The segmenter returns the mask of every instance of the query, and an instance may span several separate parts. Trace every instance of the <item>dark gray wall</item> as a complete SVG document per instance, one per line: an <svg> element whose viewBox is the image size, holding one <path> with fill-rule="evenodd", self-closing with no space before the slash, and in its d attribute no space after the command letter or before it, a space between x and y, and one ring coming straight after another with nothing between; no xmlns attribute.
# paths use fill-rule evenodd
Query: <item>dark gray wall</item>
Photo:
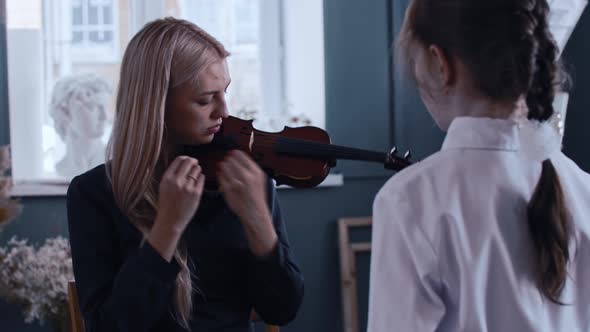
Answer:
<svg viewBox="0 0 590 332"><path fill-rule="evenodd" d="M589 128L590 122L590 7L587 7L563 54L563 60L573 78L574 85L570 98L566 120L564 143L564 152L577 163L580 167L586 171L590 171L590 151L587 144L590 143L590 132Z"/></svg>
<svg viewBox="0 0 590 332"><path fill-rule="evenodd" d="M345 0L324 0L325 15L327 127L334 143L380 150L388 149L394 141L402 148L411 148L417 158L422 158L439 149L443 136L426 113L413 88L406 79L398 75L392 80L391 54L392 38L399 30L407 0L377 0L367 1ZM341 331L342 327L336 220L341 217L370 215L373 197L390 174L378 166L355 162L339 162L337 169L345 174L345 186L337 188L320 188L308 190L282 190L280 194L292 246L305 276L306 284L305 300L297 319L282 331ZM575 69L577 88L573 91L566 127L565 151L586 170L590 170L590 157L583 146L590 136L586 127L590 120L590 94L584 92L590 85L590 64L585 62L590 56L590 47L587 41L590 35L590 11L586 11L566 50L565 58ZM24 198L24 213L0 235L0 244L4 244L11 235L18 235L39 243L49 236L67 235L64 198L41 198ZM8 142L8 118L6 92L5 26L1 26L0 34L0 145ZM0 320L3 331L49 331L36 325L25 325L17 309L0 302ZM358 260L360 317L363 330L366 323L366 302L368 286L368 255ZM357 238L366 240L369 234L362 234Z"/></svg>

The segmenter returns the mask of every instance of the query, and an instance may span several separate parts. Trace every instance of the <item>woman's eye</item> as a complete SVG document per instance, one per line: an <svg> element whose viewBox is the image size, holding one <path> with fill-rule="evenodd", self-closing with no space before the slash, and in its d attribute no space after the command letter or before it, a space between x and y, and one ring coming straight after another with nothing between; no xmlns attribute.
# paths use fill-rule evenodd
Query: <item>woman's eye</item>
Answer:
<svg viewBox="0 0 590 332"><path fill-rule="evenodd" d="M196 103L201 106L205 106L209 104L212 101L210 100L197 100Z"/></svg>

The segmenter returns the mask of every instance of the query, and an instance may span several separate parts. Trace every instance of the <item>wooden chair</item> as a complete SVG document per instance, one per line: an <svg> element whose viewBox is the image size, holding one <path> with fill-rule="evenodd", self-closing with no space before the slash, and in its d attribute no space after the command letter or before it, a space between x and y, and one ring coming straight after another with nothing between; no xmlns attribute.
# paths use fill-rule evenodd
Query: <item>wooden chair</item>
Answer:
<svg viewBox="0 0 590 332"><path fill-rule="evenodd" d="M267 325L266 324L264 332L280 332L280 330L278 326L272 325ZM261 319L255 311L254 310L251 312L250 319L251 321L257 323L255 322L259 322L263 321Z"/></svg>
<svg viewBox="0 0 590 332"><path fill-rule="evenodd" d="M75 283L75 281L68 281L68 304L70 319L71 328L70 332L84 332L84 324L80 310ZM265 332L280 332L279 327L274 325L265 325ZM251 320L255 322L260 321L260 319L256 313L252 310Z"/></svg>
<svg viewBox="0 0 590 332"><path fill-rule="evenodd" d="M352 218L342 218L338 220L340 268L342 297L343 323L344 332L359 332L358 311L357 286L356 281L356 254L370 252L372 243L368 242L351 243L349 237L349 229L355 227L370 227L372 224L372 217L354 217Z"/></svg>
<svg viewBox="0 0 590 332"><path fill-rule="evenodd" d="M80 310L75 283L75 281L68 281L68 303L70 319L71 328L71 332L84 332L84 324Z"/></svg>

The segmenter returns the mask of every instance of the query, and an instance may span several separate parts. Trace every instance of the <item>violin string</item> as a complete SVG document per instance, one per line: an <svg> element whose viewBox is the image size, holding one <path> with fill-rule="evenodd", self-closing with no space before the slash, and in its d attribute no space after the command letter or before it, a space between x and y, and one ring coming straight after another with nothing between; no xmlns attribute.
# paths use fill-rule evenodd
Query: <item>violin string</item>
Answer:
<svg viewBox="0 0 590 332"><path fill-rule="evenodd" d="M262 149L276 149L278 144L287 151L282 152L296 152L303 149L307 152L328 155L337 159L355 159L377 161L385 161L387 154L385 153L372 151L333 145L329 143L324 143L296 138L285 137L279 134L261 132L255 134L256 141L255 146ZM243 135L250 137L250 133L240 133Z"/></svg>
<svg viewBox="0 0 590 332"><path fill-rule="evenodd" d="M307 151L321 153L336 153L345 157L353 157L358 156L362 158L372 157L378 160L382 160L386 154L377 152L358 149L338 146L305 140L286 138L281 137L279 138L271 138L270 140L264 139L262 140L265 144L261 145L266 148L271 148L272 146L267 145L268 143L272 144L279 143L284 147L292 151L294 149L304 149Z"/></svg>
<svg viewBox="0 0 590 332"><path fill-rule="evenodd" d="M303 149L307 152L321 154L336 154L342 158L351 158L372 159L370 160L380 161L385 159L385 153L364 150L338 146L306 140L281 137L275 135L263 134L256 136L256 146L265 149L275 148L278 143L286 150L285 152L295 152Z"/></svg>
<svg viewBox="0 0 590 332"><path fill-rule="evenodd" d="M360 157L364 159L370 158L371 159L381 160L385 157L384 153L337 146L334 145L307 140L302 139L285 137L277 134L261 132L263 133L255 133L256 142L256 146L265 149L271 149L275 147L277 143L290 150L295 149L304 149L307 151L312 153L337 154L345 158L349 158ZM250 136L250 133L241 133L244 135Z"/></svg>

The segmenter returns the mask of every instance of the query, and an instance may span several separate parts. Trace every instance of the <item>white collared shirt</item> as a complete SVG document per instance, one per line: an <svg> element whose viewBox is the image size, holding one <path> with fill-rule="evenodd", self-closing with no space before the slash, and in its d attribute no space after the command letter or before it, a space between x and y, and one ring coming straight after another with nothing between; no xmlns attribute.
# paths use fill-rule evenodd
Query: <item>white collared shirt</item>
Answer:
<svg viewBox="0 0 590 332"><path fill-rule="evenodd" d="M393 176L378 193L373 206L373 230L369 304L369 332L414 331L536 331L590 331L590 176L577 167L575 163L560 153L551 158L561 181L571 218L570 263L561 301L570 305L558 306L545 299L536 287L533 261L534 249L527 225L526 208L540 177L541 163L528 160L520 152L519 128L514 121L477 118L457 118L451 124L441 151Z"/></svg>

